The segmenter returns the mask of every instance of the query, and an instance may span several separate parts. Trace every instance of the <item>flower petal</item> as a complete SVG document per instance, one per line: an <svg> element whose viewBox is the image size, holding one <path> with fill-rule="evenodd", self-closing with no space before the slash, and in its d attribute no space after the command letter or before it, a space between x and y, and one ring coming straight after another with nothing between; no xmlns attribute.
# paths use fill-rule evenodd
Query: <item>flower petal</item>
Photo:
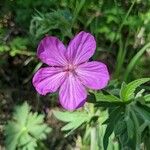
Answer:
<svg viewBox="0 0 150 150"><path fill-rule="evenodd" d="M90 62L84 63L80 65L79 65L77 69L76 68L76 72L78 76L78 77L82 82L84 85L91 89L101 89L105 87L108 83L110 76L109 78L109 73L107 68L106 65L100 62L94 61Z"/></svg>
<svg viewBox="0 0 150 150"><path fill-rule="evenodd" d="M56 37L50 36L46 36L46 37L42 39L38 46L37 50L37 54L38 56L41 60L43 62L51 66L62 66L66 65L67 59L66 61L65 55L66 49L62 42L58 39Z"/></svg>
<svg viewBox="0 0 150 150"><path fill-rule="evenodd" d="M81 32L72 39L67 49L67 56L68 60L69 60L76 65L77 64L78 64L82 63L86 61L94 54L96 47L96 43L95 38L89 33L87 33L83 31Z"/></svg>
<svg viewBox="0 0 150 150"><path fill-rule="evenodd" d="M34 76L32 82L38 93L42 95L45 95L50 92L55 92L60 86L64 80L65 78L65 74L67 73L63 72L62 73L62 69L57 67L58 68L50 67L44 67L46 68L42 68L37 71Z"/></svg>
<svg viewBox="0 0 150 150"><path fill-rule="evenodd" d="M59 99L61 104L65 109L70 110L74 110L84 105L86 97L87 97L87 94L85 88L81 83L80 80L71 74L69 74L65 81L63 83L60 88L59 95Z"/></svg>

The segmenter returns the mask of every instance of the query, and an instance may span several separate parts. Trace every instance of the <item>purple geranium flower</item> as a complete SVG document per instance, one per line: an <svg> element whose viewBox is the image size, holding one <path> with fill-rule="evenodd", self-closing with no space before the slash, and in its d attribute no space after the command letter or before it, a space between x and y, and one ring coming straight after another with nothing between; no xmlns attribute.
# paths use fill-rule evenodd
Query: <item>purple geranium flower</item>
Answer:
<svg viewBox="0 0 150 150"><path fill-rule="evenodd" d="M45 67L38 70L35 74L33 78L33 84L39 94L44 95L48 93L56 92L59 88L59 100L62 106L66 109L70 110L74 110L84 105L87 97L86 87L90 89L98 90L104 88L108 84L109 76L108 70L105 64L97 61L88 62L89 58L94 54L96 47L96 43L94 37L89 33L82 31L72 39L67 49L60 40L55 37L51 36L47 36L43 39L41 41L39 45L37 50L37 54L43 63L46 63L50 67Z"/></svg>

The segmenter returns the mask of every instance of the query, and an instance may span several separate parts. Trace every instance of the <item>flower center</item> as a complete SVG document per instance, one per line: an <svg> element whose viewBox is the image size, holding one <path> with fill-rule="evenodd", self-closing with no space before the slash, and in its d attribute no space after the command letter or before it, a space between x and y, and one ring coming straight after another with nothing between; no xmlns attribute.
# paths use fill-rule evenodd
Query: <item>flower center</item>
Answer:
<svg viewBox="0 0 150 150"><path fill-rule="evenodd" d="M75 72L75 68L77 68L73 65L71 64L67 64L69 65L65 66L64 71L70 72L73 73Z"/></svg>

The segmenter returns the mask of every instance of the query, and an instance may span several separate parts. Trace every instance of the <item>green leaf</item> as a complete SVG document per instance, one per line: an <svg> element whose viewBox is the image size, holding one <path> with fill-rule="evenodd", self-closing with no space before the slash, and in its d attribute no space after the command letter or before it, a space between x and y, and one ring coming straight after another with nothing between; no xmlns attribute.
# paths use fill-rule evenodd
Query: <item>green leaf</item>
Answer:
<svg viewBox="0 0 150 150"><path fill-rule="evenodd" d="M150 43L149 43L147 44L143 47L143 48L138 51L136 55L132 58L127 67L125 73L124 78L126 81L130 73L133 69L137 62L146 50L150 47Z"/></svg>
<svg viewBox="0 0 150 150"><path fill-rule="evenodd" d="M30 150L35 150L37 146L37 142L46 138L46 134L50 132L51 130L44 122L44 116L42 115L38 115L38 113L33 113L32 114L31 109L27 103L25 102L23 105L19 106L16 107L12 117L13 119L7 123L5 130L6 139L5 141L6 145L6 149L9 150L21 149Z"/></svg>
<svg viewBox="0 0 150 150"><path fill-rule="evenodd" d="M94 94L96 98L96 101L99 102L100 101L113 102L119 102L122 100L117 97L111 94L107 95L105 95L101 92L97 93L99 92L95 93Z"/></svg>
<svg viewBox="0 0 150 150"><path fill-rule="evenodd" d="M144 93L145 89L142 89L136 94L135 99L142 97L143 93Z"/></svg>
<svg viewBox="0 0 150 150"><path fill-rule="evenodd" d="M143 118L143 121L149 121L150 123L150 107L149 107L145 105L139 104L138 106L134 106L133 108L135 111L135 113L136 111L142 120Z"/></svg>
<svg viewBox="0 0 150 150"><path fill-rule="evenodd" d="M121 89L120 94L121 99L124 101L128 101L134 98L135 94L134 91L135 93L136 88L140 86L140 85L145 83L149 81L150 81L150 78L140 78L142 79L138 79L133 81L126 85L124 84Z"/></svg>
<svg viewBox="0 0 150 150"><path fill-rule="evenodd" d="M126 127L125 121L124 120L120 118L121 119L117 120L117 122L115 126L114 130L116 137L119 137L120 134L124 134L123 133Z"/></svg>
<svg viewBox="0 0 150 150"><path fill-rule="evenodd" d="M84 118L82 121L81 117L79 121L79 118L77 121L77 119L74 121L69 123L63 127L62 128L61 130L63 131L72 130L72 129L75 130L76 129L85 122Z"/></svg>
<svg viewBox="0 0 150 150"><path fill-rule="evenodd" d="M30 108L27 103L25 103L21 106L23 107L17 106L15 109L15 111L13 116L14 120L17 120L18 124L21 124L19 125L24 126L26 123L26 119L27 121L28 114L30 110Z"/></svg>
<svg viewBox="0 0 150 150"><path fill-rule="evenodd" d="M122 100L122 96L124 93L123 94L124 91L124 87L125 89L127 85L124 81L121 85L120 93L120 97Z"/></svg>
<svg viewBox="0 0 150 150"><path fill-rule="evenodd" d="M83 112L65 112L57 111L53 111L54 116L58 119L64 122L68 122L67 123L64 127L63 126L61 130L64 131L72 130L71 131L71 132L76 129L84 123L88 121L89 121L89 115L87 113Z"/></svg>
<svg viewBox="0 0 150 150"><path fill-rule="evenodd" d="M36 15L35 15L31 21L30 28L30 32L34 37L38 38L44 34L49 33L51 33L52 30L58 29L60 31L61 35L69 37L73 36L72 35L71 30L70 26L71 28L72 17L73 17L69 10L67 9L63 10L59 9L56 11L51 11L53 12L43 14L37 11Z"/></svg>
<svg viewBox="0 0 150 150"><path fill-rule="evenodd" d="M109 138L113 132L117 123L120 119L122 116L122 109L124 108L120 107L115 108L117 109L112 110L112 111L109 116L109 118L102 124L107 124L107 125L104 136L103 141L104 150L107 150L108 145L109 141Z"/></svg>
<svg viewBox="0 0 150 150"><path fill-rule="evenodd" d="M58 119L64 122L70 122L75 120L73 119L77 119L79 117L87 118L88 114L84 112L65 112L57 111L53 111L54 116Z"/></svg>
<svg viewBox="0 0 150 150"><path fill-rule="evenodd" d="M135 130L134 132L134 124L132 119L128 116L126 116L125 120L127 127L128 138L131 139L133 138L134 134Z"/></svg>

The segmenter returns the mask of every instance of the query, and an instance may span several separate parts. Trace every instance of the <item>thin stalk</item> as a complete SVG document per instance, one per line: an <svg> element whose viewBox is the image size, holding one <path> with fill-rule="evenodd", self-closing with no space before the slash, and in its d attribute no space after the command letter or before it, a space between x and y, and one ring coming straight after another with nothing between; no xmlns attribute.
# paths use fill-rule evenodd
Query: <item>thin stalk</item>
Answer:
<svg viewBox="0 0 150 150"><path fill-rule="evenodd" d="M97 148L97 133L96 122L92 122L94 123L91 125L90 137L91 137L90 143L91 141L90 146L90 150L96 150ZM94 106L95 105L91 104L89 106L90 111L90 115L93 116L94 116L95 112Z"/></svg>
<svg viewBox="0 0 150 150"><path fill-rule="evenodd" d="M110 49L111 49L113 44L116 39L117 35L121 32L122 27L123 27L125 22L130 14L134 5L136 1L137 0L134 0L127 12L123 20L116 33L113 39L109 48Z"/></svg>
<svg viewBox="0 0 150 150"><path fill-rule="evenodd" d="M117 77L119 75L120 71L120 67L122 66L121 62L123 51L123 45L122 38L120 38L119 43L119 51L117 57L116 67L115 76Z"/></svg>
<svg viewBox="0 0 150 150"><path fill-rule="evenodd" d="M102 142L103 144L102 139L103 141L102 137L102 134L103 130L102 132L103 128L101 124L98 124L98 127L96 128L97 132L97 145L99 150L103 149L102 148ZM100 128L101 128L101 129L100 130Z"/></svg>
<svg viewBox="0 0 150 150"><path fill-rule="evenodd" d="M114 75L116 77L120 76L119 75L124 62L127 50L128 43L129 39L129 35L128 35L125 43L123 47L123 43L121 38L120 37L119 47L119 51L117 56L116 69Z"/></svg>
<svg viewBox="0 0 150 150"><path fill-rule="evenodd" d="M124 80L126 81L127 80L129 75L133 69L137 62L143 54L147 49L148 48L150 47L150 43L149 43L147 44L143 47L143 48L138 51L136 55L132 58L128 65L124 76Z"/></svg>
<svg viewBox="0 0 150 150"><path fill-rule="evenodd" d="M29 56L35 56L37 54L34 52L32 52L24 50L20 51L21 50L17 50L16 53L17 54L19 54Z"/></svg>
<svg viewBox="0 0 150 150"><path fill-rule="evenodd" d="M97 148L97 132L96 134L97 130L96 132L96 127L92 127L91 130L91 139L90 150L96 150Z"/></svg>
<svg viewBox="0 0 150 150"><path fill-rule="evenodd" d="M123 60L122 64L123 63L126 55L127 49L128 44L130 35L130 30L126 40L124 48L123 56L122 57L122 62Z"/></svg>

